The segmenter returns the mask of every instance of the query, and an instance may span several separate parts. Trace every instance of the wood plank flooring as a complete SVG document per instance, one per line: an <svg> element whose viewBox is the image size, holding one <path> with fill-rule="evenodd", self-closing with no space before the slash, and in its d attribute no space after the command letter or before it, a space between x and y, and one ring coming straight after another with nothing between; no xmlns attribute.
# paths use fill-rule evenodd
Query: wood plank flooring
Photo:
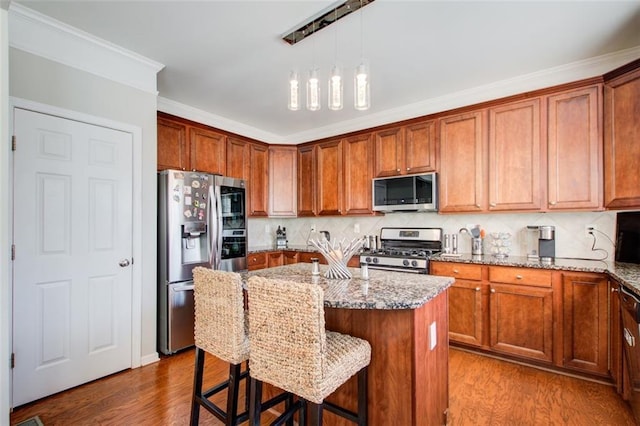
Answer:
<svg viewBox="0 0 640 426"><path fill-rule="evenodd" d="M450 425L457 425L631 425L635 425L630 408L609 386L555 374L479 355L450 349ZM158 363L116 374L17 408L11 415L11 425L38 414L45 425L188 425L189 419L194 357L193 349L170 357L165 357ZM205 385L209 386L221 380L227 372L227 366L208 355ZM201 425L219 425L222 424L205 410L201 410ZM274 416L268 415L263 423L267 424ZM220 396L216 402L224 404L224 396Z"/></svg>

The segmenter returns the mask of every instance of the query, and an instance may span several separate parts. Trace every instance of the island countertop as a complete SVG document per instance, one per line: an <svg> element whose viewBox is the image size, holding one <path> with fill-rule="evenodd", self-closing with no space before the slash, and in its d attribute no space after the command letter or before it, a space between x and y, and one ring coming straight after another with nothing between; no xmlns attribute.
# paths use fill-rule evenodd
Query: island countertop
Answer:
<svg viewBox="0 0 640 426"><path fill-rule="evenodd" d="M312 276L310 263L300 263L241 273L244 281L249 277L254 276L313 284L321 286L324 292L324 307L331 308L390 310L415 309L422 306L443 292L454 283L454 278L446 277L369 269L369 280L360 278L360 268L348 268L352 272L353 278L346 280L327 279L323 276L328 267L320 264L320 276Z"/></svg>

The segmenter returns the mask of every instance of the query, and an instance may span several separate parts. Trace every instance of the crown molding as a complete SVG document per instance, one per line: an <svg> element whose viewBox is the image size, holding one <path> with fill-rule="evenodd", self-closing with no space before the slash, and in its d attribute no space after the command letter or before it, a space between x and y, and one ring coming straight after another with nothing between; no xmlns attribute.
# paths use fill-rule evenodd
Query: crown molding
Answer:
<svg viewBox="0 0 640 426"><path fill-rule="evenodd" d="M177 116L233 133L237 134L271 144L283 144L283 137L236 121L231 120L173 100L159 96L157 100L157 109L162 112Z"/></svg>
<svg viewBox="0 0 640 426"><path fill-rule="evenodd" d="M49 17L12 1L9 7L9 42L10 46L119 83L157 95L157 74L164 65Z"/></svg>

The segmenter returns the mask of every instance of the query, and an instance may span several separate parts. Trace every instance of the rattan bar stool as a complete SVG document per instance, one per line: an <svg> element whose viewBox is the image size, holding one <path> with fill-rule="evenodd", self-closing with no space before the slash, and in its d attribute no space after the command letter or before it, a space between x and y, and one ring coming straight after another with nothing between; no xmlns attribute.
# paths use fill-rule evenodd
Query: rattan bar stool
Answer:
<svg viewBox="0 0 640 426"><path fill-rule="evenodd" d="M323 408L342 416L360 425L366 425L368 421L367 398L367 373L371 355L371 347L367 341L351 336L325 330L323 291L319 286L251 276L248 281L249 304L250 368L251 386L250 409L250 425L256 426L260 425L262 381L299 396L298 400L273 423L280 424L290 418L296 411L300 412L299 424L304 425L307 416L311 425L322 424ZM357 414L323 400L356 373L358 377L358 405Z"/></svg>
<svg viewBox="0 0 640 426"><path fill-rule="evenodd" d="M248 419L248 388L246 393L245 412L238 414L238 397L240 381L248 377L248 368L242 373L241 364L249 359L249 345L246 327L241 276L239 274L197 267L193 269L195 316L195 344L196 348L194 381L190 425L198 425L201 405L227 425L235 425ZM230 364L229 379L207 390L203 390L203 382L205 351ZM227 397L226 412L208 398L226 389Z"/></svg>

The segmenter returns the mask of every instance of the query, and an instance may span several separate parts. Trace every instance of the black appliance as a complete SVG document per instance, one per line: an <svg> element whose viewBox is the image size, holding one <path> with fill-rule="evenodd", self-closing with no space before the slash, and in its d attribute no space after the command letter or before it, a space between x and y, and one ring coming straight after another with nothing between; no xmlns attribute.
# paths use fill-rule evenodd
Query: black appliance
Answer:
<svg viewBox="0 0 640 426"><path fill-rule="evenodd" d="M622 262L640 264L640 212L621 212L617 213L616 226L616 238L615 261Z"/></svg>
<svg viewBox="0 0 640 426"><path fill-rule="evenodd" d="M369 268L416 273L427 274L429 257L442 251L442 228L382 228L380 232L380 247L375 250L367 250L361 253L359 262L367 264Z"/></svg>

